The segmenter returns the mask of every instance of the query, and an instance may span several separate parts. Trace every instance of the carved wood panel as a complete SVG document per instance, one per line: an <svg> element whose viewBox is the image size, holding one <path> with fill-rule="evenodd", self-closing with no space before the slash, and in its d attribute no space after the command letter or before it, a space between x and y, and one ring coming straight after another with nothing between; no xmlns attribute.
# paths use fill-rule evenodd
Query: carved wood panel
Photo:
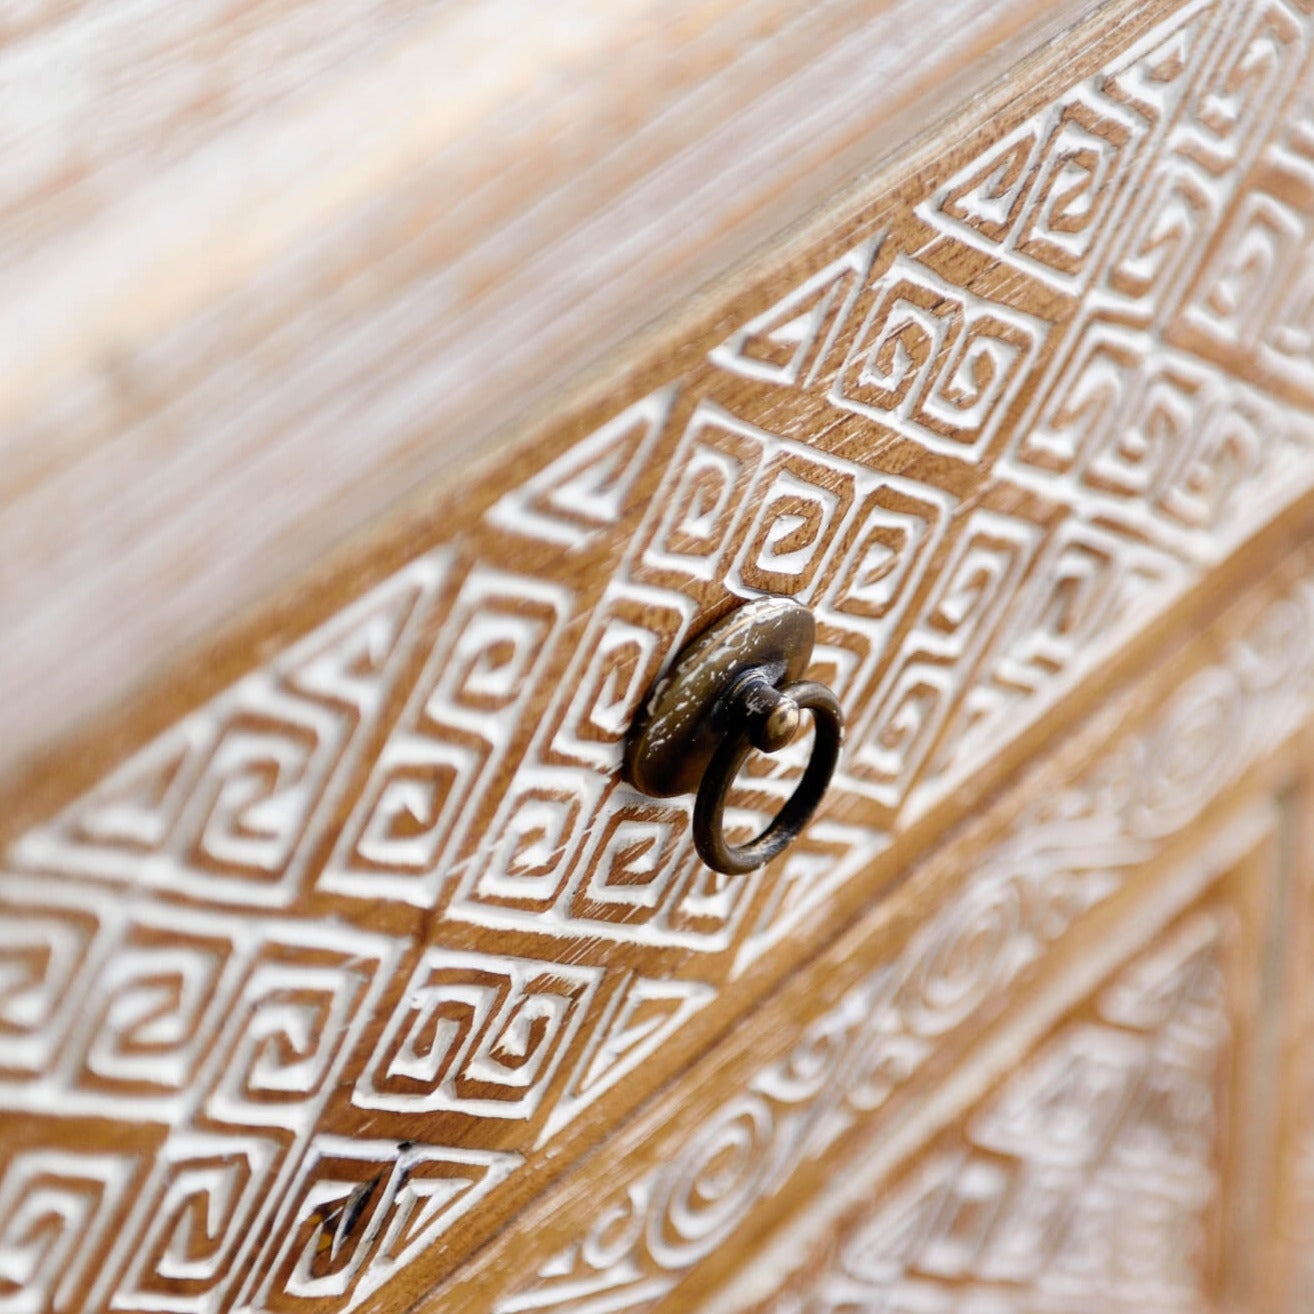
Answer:
<svg viewBox="0 0 1314 1314"><path fill-rule="evenodd" d="M557 422L521 455L347 570L269 651L253 638L246 669L9 847L0 888L0 1146L0 1298L16 1308L206 1310L374 1309L427 1290L797 966L909 861L901 842L928 819L955 820L1000 754L1314 483L1314 374L1309 370L1314 164L1309 13L1282 0L1191 0L1094 23L1020 80L1009 103L888 172L618 383L607 405ZM1120 890L1122 875L1307 713L1310 589L1299 579L1211 674L1183 684L1158 726L1110 763L1057 831L1043 815L1013 843L1035 849L1018 877L1015 848L982 867L897 962L821 1027L844 1029L877 1000L908 1024L885 1063L905 1081L978 1009L991 1014L1076 919ZM765 872L723 879L696 862L685 803L642 799L618 781L619 744L640 698L665 661L709 619L761 591L798 596L817 613L821 640L813 672L839 693L851 729L840 775L805 838ZM635 1309L665 1293L739 1218L720 1202L708 1220L678 1201L680 1156L667 1172L629 1183L675 1232L650 1231L634 1267ZM794 788L807 744L750 775L734 796L733 824L746 835ZM1026 913L980 980L950 972L960 937ZM613 1282L610 1227L538 1279ZM742 1113L749 1133L803 1078L765 1068ZM797 1145L773 1149L763 1180L785 1181ZM1189 751L1197 733L1228 749L1198 764ZM535 1308L532 1287L507 1288L507 1308ZM1073 835L1102 855L1089 868Z"/></svg>

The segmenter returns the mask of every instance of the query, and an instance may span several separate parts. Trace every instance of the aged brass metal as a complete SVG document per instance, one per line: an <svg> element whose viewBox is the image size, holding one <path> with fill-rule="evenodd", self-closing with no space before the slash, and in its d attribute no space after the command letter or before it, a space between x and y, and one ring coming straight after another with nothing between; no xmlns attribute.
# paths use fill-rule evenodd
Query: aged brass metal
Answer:
<svg viewBox="0 0 1314 1314"><path fill-rule="evenodd" d="M760 598L728 614L688 645L652 690L628 737L624 763L625 778L641 792L660 797L696 793L693 828L698 855L714 870L739 874L762 866L793 842L819 805L837 763L842 740L843 715L835 695L823 685L800 679L809 664L815 639L815 622L809 610L788 598ZM792 742L801 727L803 709L813 712L814 742L807 768L792 796L762 833L744 845L730 845L723 832L726 798L743 763L754 749L773 754Z"/></svg>

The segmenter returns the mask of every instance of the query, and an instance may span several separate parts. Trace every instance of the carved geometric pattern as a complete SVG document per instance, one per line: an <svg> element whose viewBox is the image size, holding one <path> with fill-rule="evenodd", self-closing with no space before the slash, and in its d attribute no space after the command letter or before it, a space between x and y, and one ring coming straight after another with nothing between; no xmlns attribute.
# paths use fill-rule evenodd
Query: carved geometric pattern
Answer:
<svg viewBox="0 0 1314 1314"><path fill-rule="evenodd" d="M1222 1089L1232 1030L1223 959L1228 920L1220 910L1199 911L1098 995L1092 1017L1073 1021L1056 1034L955 1130L937 1140L913 1173L847 1219L828 1262L760 1308L773 1314L845 1314L860 1309L975 1307L1004 1311L1039 1309L1193 1312L1211 1307L1209 1259L1220 1191Z"/></svg>
<svg viewBox="0 0 1314 1314"><path fill-rule="evenodd" d="M1029 376L1046 335L1047 325L1029 314L980 298L950 284L916 261L900 254L873 288L876 300L830 393L835 403L897 430L929 449L978 459L986 452L1023 381Z"/></svg>
<svg viewBox="0 0 1314 1314"><path fill-rule="evenodd" d="M316 1137L288 1194L292 1206L282 1220L281 1242L261 1282L253 1308L301 1310L309 1299L337 1298L353 1309L497 1186L520 1163L517 1155L500 1152L329 1136Z"/></svg>
<svg viewBox="0 0 1314 1314"><path fill-rule="evenodd" d="M915 931L899 954L850 989L836 1005L800 1024L794 1047L716 1105L689 1139L667 1148L658 1168L640 1168L602 1201L587 1232L536 1271L509 1282L496 1314L603 1309L635 1314L652 1306L739 1227L758 1203L784 1192L798 1167L828 1151L857 1124L872 1120L941 1046L974 1033L1004 1007L1015 987L1072 925L1109 898L1207 810L1210 803L1314 710L1314 574L1306 576L1227 632L1225 661L1198 670L1144 727L1115 740L1074 782L1031 805L1005 837L973 864L973 881ZM1151 968L1127 968L1123 988L1102 996L1107 1022L1148 1032L1160 1026L1152 1007L1174 997ZM890 1308L869 1291L853 1308ZM1170 1111L1164 1131L1179 1121Z"/></svg>
<svg viewBox="0 0 1314 1314"><path fill-rule="evenodd" d="M351 771L389 701L446 572L446 553L435 553L419 559L289 650L165 733L51 823L17 840L11 857L16 865L194 894L202 900L285 905L293 900Z"/></svg>
<svg viewBox="0 0 1314 1314"><path fill-rule="evenodd" d="M0 1104L16 1126L77 1119L93 1150L82 1166L54 1162L38 1137L12 1162L14 1201L43 1173L40 1199L77 1231L0 1210L0 1279L26 1283L38 1308L266 1309L387 1301L379 1282L409 1263L436 1282L457 1250L434 1239L468 1227L510 1174L548 1173L556 1146L600 1100L621 1117L690 1054L733 979L783 973L796 937L919 818L1314 481L1314 124L1309 87L1310 15L1283 0L1189 0L1126 48L1051 96L982 124L800 256L802 274L720 310L669 366L584 425L577 416L464 496L457 512L419 531L415 558L157 736L53 817L15 840L0 875ZM645 692L687 638L739 600L768 593L800 598L819 621L813 672L838 692L850 732L822 813L765 871L723 878L696 860L689 799L653 802L619 781L620 744ZM748 837L781 805L806 766L808 742L744 770L726 809L731 839ZM1057 869L1050 853L1008 879L981 872L973 898L1012 900ZM1074 908L1098 897L1108 876L1071 854ZM945 1026L995 978L936 995ZM1127 852L1154 838L1117 817ZM1202 785L1180 761L1184 807ZM94 1238L114 1238L104 1262L84 1257ZM1147 790L1136 806L1165 817Z"/></svg>
<svg viewBox="0 0 1314 1314"><path fill-rule="evenodd" d="M9 1309L71 1311L82 1308L78 1296L94 1273L98 1252L113 1235L115 1217L123 1207L133 1175L133 1161L127 1156L65 1152L55 1146L27 1147L7 1156L0 1174L0 1295Z"/></svg>
<svg viewBox="0 0 1314 1314"><path fill-rule="evenodd" d="M358 1081L355 1103L368 1108L464 1111L487 1118L525 1118L537 1108L592 1000L603 969L470 954L435 947L425 952L401 999L401 1007L387 1024L369 1071Z"/></svg>

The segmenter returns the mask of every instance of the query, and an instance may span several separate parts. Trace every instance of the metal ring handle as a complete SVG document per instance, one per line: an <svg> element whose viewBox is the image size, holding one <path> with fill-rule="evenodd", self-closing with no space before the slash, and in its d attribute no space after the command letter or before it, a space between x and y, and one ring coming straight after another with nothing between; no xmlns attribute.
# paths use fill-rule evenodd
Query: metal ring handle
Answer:
<svg viewBox="0 0 1314 1314"><path fill-rule="evenodd" d="M622 768L626 781L644 794L659 798L696 794L692 828L698 854L707 865L726 874L742 874L766 864L796 839L817 808L836 768L842 741L843 719L838 700L824 685L804 680L815 644L816 622L806 607L791 598L761 596L729 612L687 644L652 687L627 735ZM724 836L726 798L752 748L773 754L796 738L804 709L812 711L815 730L812 752L799 785L764 831L745 845L730 845Z"/></svg>
<svg viewBox="0 0 1314 1314"><path fill-rule="evenodd" d="M698 854L709 867L728 874L744 874L765 864L793 843L820 803L837 764L842 742L843 720L841 708L831 689L812 681L797 681L777 689L761 678L740 683L729 695L725 718L732 725L713 755L698 788L693 816L693 832ZM781 717L780 708L789 706L813 712L814 740L811 756L801 781L780 812L758 836L744 845L729 845L724 835L724 811L728 794L746 758L754 748L779 748L790 739L797 728L797 712L784 739L769 723L790 722L789 716Z"/></svg>

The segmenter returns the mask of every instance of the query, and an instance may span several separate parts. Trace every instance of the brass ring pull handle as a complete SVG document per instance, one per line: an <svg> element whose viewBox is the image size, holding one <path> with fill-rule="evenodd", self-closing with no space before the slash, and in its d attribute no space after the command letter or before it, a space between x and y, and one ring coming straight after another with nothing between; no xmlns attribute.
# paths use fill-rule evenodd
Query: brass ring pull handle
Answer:
<svg viewBox="0 0 1314 1314"><path fill-rule="evenodd" d="M824 684L797 681L778 690L756 671L737 685L730 704L728 730L705 772L697 794L693 818L695 844L701 857L712 869L731 874L744 873L765 865L794 841L819 805L837 764L842 738L842 712L834 694ZM778 751L794 739L801 721L800 709L812 710L815 726L815 742L804 776L786 804L762 833L744 846L729 845L724 835L723 814L727 795L743 763L754 747L766 752Z"/></svg>
<svg viewBox="0 0 1314 1314"><path fill-rule="evenodd" d="M628 737L624 763L626 779L642 792L659 797L696 793L692 830L699 856L712 869L735 875L753 870L772 860L796 839L819 805L839 760L844 720L836 696L822 684L800 680L811 658L816 626L809 610L789 599L765 598L750 602L717 622L682 651L669 671L654 687ZM723 829L726 798L741 767L753 748L768 753L779 751L797 736L804 709L813 713L815 743L802 779L779 813L758 836L742 846L728 843Z"/></svg>

